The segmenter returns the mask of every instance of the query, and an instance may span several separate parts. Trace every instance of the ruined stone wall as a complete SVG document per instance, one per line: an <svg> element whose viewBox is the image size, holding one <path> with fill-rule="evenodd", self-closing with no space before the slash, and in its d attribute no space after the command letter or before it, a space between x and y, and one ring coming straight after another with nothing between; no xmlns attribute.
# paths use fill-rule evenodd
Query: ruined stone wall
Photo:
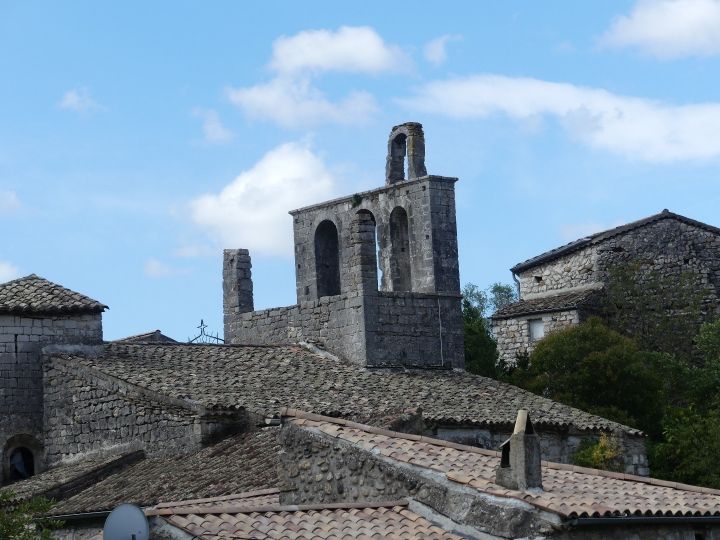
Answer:
<svg viewBox="0 0 720 540"><path fill-rule="evenodd" d="M591 287L598 284L601 279L597 266L598 254L596 246L589 246L579 251L519 273L517 276L520 283L520 298L528 299L549 294L571 288Z"/></svg>
<svg viewBox="0 0 720 540"><path fill-rule="evenodd" d="M44 362L44 389L45 393L44 416L44 441L47 466L76 459L89 454L114 454L143 449L149 454L172 454L190 452L199 448L198 429L193 411L166 403L154 401L145 396L135 394L116 380L99 376L89 368L77 364L70 360L50 358Z"/></svg>
<svg viewBox="0 0 720 540"><path fill-rule="evenodd" d="M42 440L42 413L43 409L42 374L40 351L43 346L49 343L97 343L102 341L102 330L101 313L93 314L35 317L5 314L0 315L0 486L8 468L7 456L16 445L26 447L34 453L36 469L43 469L42 454L39 444ZM37 440L38 446L34 448L27 444ZM13 444L19 440L24 444Z"/></svg>
<svg viewBox="0 0 720 540"><path fill-rule="evenodd" d="M365 346L363 304L358 292L340 295L324 297L316 301L306 301L298 305L270 309L240 314L227 326L225 338L227 343L255 345L273 345L312 342L319 345L334 354L358 364L365 364Z"/></svg>
<svg viewBox="0 0 720 540"><path fill-rule="evenodd" d="M332 353L360 365L372 367L394 366L452 368L462 367L464 358L460 297L409 293L378 293L362 297L356 293L321 298L317 301L308 301L295 306L276 308L237 315L226 331L226 341L236 344L271 345L305 342L315 343Z"/></svg>
<svg viewBox="0 0 720 540"><path fill-rule="evenodd" d="M571 464L574 453L578 451L583 442L588 441L597 442L600 432L562 431L541 430L536 428L540 443L543 460ZM501 444L510 438L512 431L499 429L495 430L484 428L465 428L454 426L437 426L434 430L433 436L439 439L492 450L498 450ZM614 434L621 446L625 473L646 476L650 474L645 444L645 438L641 436L629 436L621 434Z"/></svg>
<svg viewBox="0 0 720 540"><path fill-rule="evenodd" d="M314 242L316 229L324 221L331 221L337 229L339 242L341 292L361 291L365 285L353 243L353 224L359 212L370 212L374 219L379 250L377 263L380 269L381 290L392 290L393 258L391 235L391 214L397 208L402 208L407 215L408 223L410 274L411 291L428 293L441 292L459 293L459 278L457 260L457 239L455 213L454 182L458 179L433 176L394 183L389 186L293 211L297 295L299 303L318 298Z"/></svg>
<svg viewBox="0 0 720 540"><path fill-rule="evenodd" d="M500 359L509 364L514 364L518 354L530 354L534 348L536 341L531 340L530 333L530 320L541 319L545 326L545 335L572 325L579 324L583 318L581 313L577 310L570 310L550 313L524 315L513 318L503 319L492 319L492 331L497 343Z"/></svg>

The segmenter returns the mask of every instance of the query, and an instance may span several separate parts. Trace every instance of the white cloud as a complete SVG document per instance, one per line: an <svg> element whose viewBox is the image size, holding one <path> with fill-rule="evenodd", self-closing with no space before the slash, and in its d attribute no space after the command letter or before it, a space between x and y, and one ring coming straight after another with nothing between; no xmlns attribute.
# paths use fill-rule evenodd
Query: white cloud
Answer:
<svg viewBox="0 0 720 540"><path fill-rule="evenodd" d="M517 78L495 75L480 75L431 82L418 89L414 96L400 101L407 107L414 110L462 119L482 118L499 113L523 121L538 116L555 117L566 131L583 143L595 148L650 162L668 162L680 160L706 159L720 156L720 103L713 102L688 105L674 105L652 100L618 95L604 90L527 78Z"/></svg>
<svg viewBox="0 0 720 540"><path fill-rule="evenodd" d="M98 110L102 108L91 96L89 90L86 88L77 88L66 91L57 105L62 109L78 112L88 112Z"/></svg>
<svg viewBox="0 0 720 540"><path fill-rule="evenodd" d="M0 190L0 212L5 213L12 212L21 209L21 204L16 192L12 191L6 191Z"/></svg>
<svg viewBox="0 0 720 540"><path fill-rule="evenodd" d="M292 221L287 211L330 198L334 191L334 179L321 159L305 144L292 142L281 145L266 154L251 168L238 176L219 193L200 196L191 202L191 215L195 224L207 231L215 241L228 248L246 248L259 255L290 255L292 251Z"/></svg>
<svg viewBox="0 0 720 540"><path fill-rule="evenodd" d="M0 283L3 283L19 277L19 269L15 266L8 262L0 261Z"/></svg>
<svg viewBox="0 0 720 540"><path fill-rule="evenodd" d="M338 101L330 101L315 84L315 78L319 73L333 71L373 74L394 70L406 69L410 61L398 47L387 44L371 27L340 27L337 31L323 30L304 31L292 36L283 36L273 43L273 54L268 66L276 75L268 82L246 87L227 89L227 95L230 101L252 117L270 120L286 127L300 127L323 123L353 123L365 121L377 111L378 107L372 95L363 91L352 92Z"/></svg>
<svg viewBox="0 0 720 540"><path fill-rule="evenodd" d="M454 41L458 41L462 39L462 36L456 35L443 35L428 42L424 48L424 56L429 62L436 66L443 64L447 58L447 54L446 47L449 42Z"/></svg>
<svg viewBox="0 0 720 540"><path fill-rule="evenodd" d="M203 134L206 141L212 143L223 143L228 142L233 139L234 135L230 130L223 125L216 111L209 109L203 109L197 108L193 110L193 116L201 119L202 123Z"/></svg>
<svg viewBox="0 0 720 540"><path fill-rule="evenodd" d="M144 267L144 272L147 276L155 278L172 277L172 276L185 275L189 273L187 269L176 268L166 264L156 259L152 258L147 260Z"/></svg>
<svg viewBox="0 0 720 540"><path fill-rule="evenodd" d="M371 27L354 27L342 26L337 31L325 30L316 30L304 31L292 36L282 36L274 42L270 68L279 73L292 74L325 71L335 71L365 73L377 73L401 68L406 65L407 59L399 47L387 44Z"/></svg>
<svg viewBox="0 0 720 540"><path fill-rule="evenodd" d="M354 92L338 102L331 102L306 78L278 77L267 83L246 88L228 89L229 100L251 117L269 119L285 127L300 127L322 123L336 123L343 124L364 122L377 111L377 106L373 97L368 92Z"/></svg>
<svg viewBox="0 0 720 540"><path fill-rule="evenodd" d="M645 52L661 58L675 58L687 56L703 56L720 54L720 0L639 0L629 15L617 17L609 29L600 40L601 44L616 47L636 47Z"/></svg>

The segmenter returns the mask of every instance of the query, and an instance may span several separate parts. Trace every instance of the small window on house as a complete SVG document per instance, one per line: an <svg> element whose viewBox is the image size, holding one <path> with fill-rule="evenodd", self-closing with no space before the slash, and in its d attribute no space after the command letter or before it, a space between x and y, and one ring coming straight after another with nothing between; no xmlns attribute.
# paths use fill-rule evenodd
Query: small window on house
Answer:
<svg viewBox="0 0 720 540"><path fill-rule="evenodd" d="M542 276L536 275L534 277L534 281L537 283L539 283L543 281L543 280Z"/></svg>
<svg viewBox="0 0 720 540"><path fill-rule="evenodd" d="M532 319L528 320L529 327L530 341L536 341L542 339L545 335L545 325L543 320L538 318L539 319Z"/></svg>

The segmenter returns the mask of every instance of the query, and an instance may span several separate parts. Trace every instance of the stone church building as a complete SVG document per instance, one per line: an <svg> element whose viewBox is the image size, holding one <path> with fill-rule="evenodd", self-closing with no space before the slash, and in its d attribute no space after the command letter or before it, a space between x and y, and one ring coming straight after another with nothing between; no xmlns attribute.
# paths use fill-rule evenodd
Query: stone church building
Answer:
<svg viewBox="0 0 720 540"><path fill-rule="evenodd" d="M492 326L502 361L514 363L517 355L532 352L535 342L552 331L580 323L591 315L604 317L618 330L630 336L637 335L641 327L653 324L662 325L692 316L685 327L667 329L686 336L685 352L691 352L693 338L701 323L713 320L720 316L720 228L664 210L659 213L641 220L582 238L534 257L514 266L511 271L518 285L519 300L497 311L492 317ZM613 308L622 310L622 319L613 318Z"/></svg>
<svg viewBox="0 0 720 540"><path fill-rule="evenodd" d="M171 342L152 333L112 342L102 341L102 303L33 275L0 285L0 428L1 494L9 507L39 494L57 501L50 513L65 523L55 537L67 540L96 539L109 512L122 502L142 506L157 538L279 537L350 538L364 534L408 538L512 538L522 536L580 538L719 538L720 492L650 479L642 432L464 370L453 178L426 175L422 126L412 123L392 128L388 147L386 182L382 188L293 211L297 304L254 312L250 254L242 249L226 250L222 269L226 345L197 345ZM614 435L622 451L622 472L608 473L569 465L582 440L595 440L602 434ZM652 520L659 515L682 515L684 520Z"/></svg>

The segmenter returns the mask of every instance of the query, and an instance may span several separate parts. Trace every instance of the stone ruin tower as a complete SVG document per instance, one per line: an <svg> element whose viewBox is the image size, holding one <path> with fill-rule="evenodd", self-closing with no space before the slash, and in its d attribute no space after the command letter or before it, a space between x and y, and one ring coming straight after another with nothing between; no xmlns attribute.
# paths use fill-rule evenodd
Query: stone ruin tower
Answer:
<svg viewBox="0 0 720 540"><path fill-rule="evenodd" d="M0 485L31 476L44 468L43 417L43 373L41 355L44 345L94 345L102 343L102 313L107 307L99 302L32 274L0 285Z"/></svg>
<svg viewBox="0 0 720 540"><path fill-rule="evenodd" d="M425 166L425 141L421 123L406 123L392 128L388 143L385 186L292 211L294 234L297 305L253 312L253 300L250 255L246 249L226 250L224 254L224 329L226 343L275 345L309 342L361 366L450 369L464 367L464 354L454 188L457 178L428 175Z"/></svg>

